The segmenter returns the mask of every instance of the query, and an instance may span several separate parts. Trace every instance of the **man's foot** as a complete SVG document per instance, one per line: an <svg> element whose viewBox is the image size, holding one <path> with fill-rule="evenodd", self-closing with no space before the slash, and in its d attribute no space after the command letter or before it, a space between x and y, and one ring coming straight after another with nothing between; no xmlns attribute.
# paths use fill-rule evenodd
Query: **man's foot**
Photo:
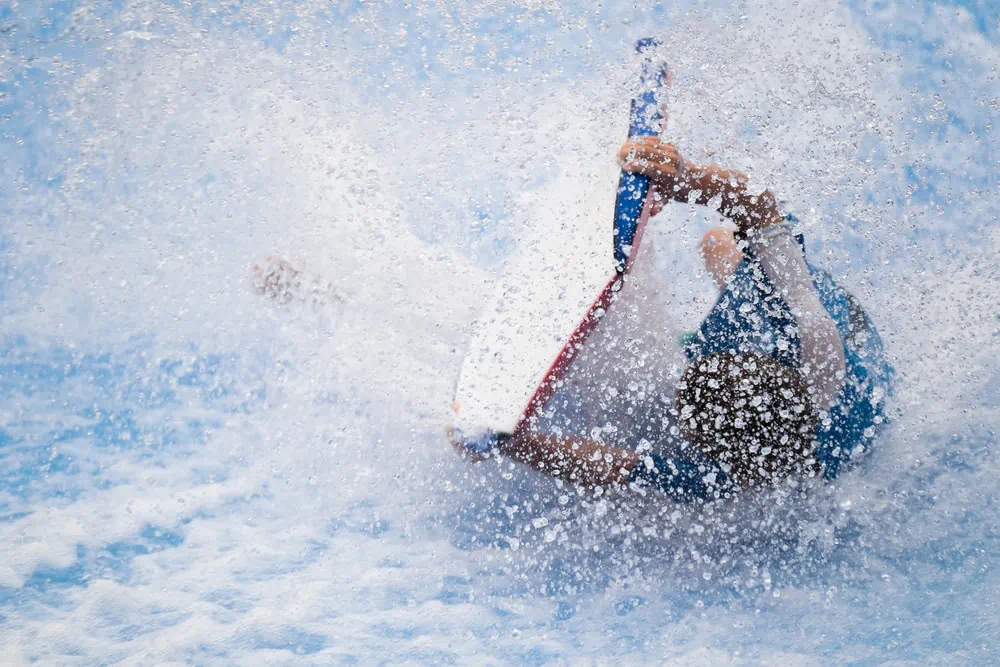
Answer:
<svg viewBox="0 0 1000 667"><path fill-rule="evenodd" d="M304 301L309 299L315 305L325 302L338 302L343 300L330 283L323 283L317 276L308 276L281 258L266 255L261 263L255 263L252 267L254 288L258 294L274 300L280 304L286 304L294 300Z"/></svg>
<svg viewBox="0 0 1000 667"><path fill-rule="evenodd" d="M446 434L453 448L464 457L476 462L488 459L495 452L499 452L500 447L511 439L511 435L504 433L498 433L490 431L485 431L470 437L461 431L450 426L446 430Z"/></svg>
<svg viewBox="0 0 1000 667"><path fill-rule="evenodd" d="M272 299L281 304L289 303L301 290L300 272L284 260L269 255L264 257L263 262L252 266L254 287L258 294Z"/></svg>

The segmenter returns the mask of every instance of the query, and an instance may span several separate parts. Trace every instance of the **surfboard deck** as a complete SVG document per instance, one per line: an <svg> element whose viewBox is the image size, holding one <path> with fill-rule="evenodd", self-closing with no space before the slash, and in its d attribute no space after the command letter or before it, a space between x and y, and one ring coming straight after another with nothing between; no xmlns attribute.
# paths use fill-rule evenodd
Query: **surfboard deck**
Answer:
<svg viewBox="0 0 1000 667"><path fill-rule="evenodd" d="M576 196L546 202L537 224L518 240L518 252L509 263L494 297L474 327L472 340L460 371L453 405L454 427L467 437L483 433L515 433L540 415L557 390L565 386L572 367L581 356L588 356L605 377L614 370L606 361L623 353L623 344L642 336L635 323L640 312L648 311L651 302L641 307L633 271L652 204L652 192L645 178L622 172L611 161L594 180L609 186L590 188L591 196L583 202ZM646 56L639 96L633 101L629 136L657 134L661 126L662 99L656 97L670 81L664 63L654 61L656 42L641 39L636 50ZM558 192L577 193L588 184L576 182L555 188ZM609 254L607 218L613 218L613 245ZM604 331L599 343L591 339L598 328ZM616 368L628 367L631 362L623 361ZM589 374L577 368L576 377ZM609 185L618 177L619 188ZM580 355L588 346L590 354Z"/></svg>
<svg viewBox="0 0 1000 667"><path fill-rule="evenodd" d="M568 357L561 352L579 340L584 329L599 316L597 311L610 293L609 282L617 276L608 249L607 220L614 204L614 188L605 188L609 192L601 193L583 206L573 202L549 202L544 218L562 221L545 227L535 227L519 240L519 251L510 261L492 300L474 327L473 336L459 375L453 408L456 428L468 434L484 430L513 433L557 359Z"/></svg>

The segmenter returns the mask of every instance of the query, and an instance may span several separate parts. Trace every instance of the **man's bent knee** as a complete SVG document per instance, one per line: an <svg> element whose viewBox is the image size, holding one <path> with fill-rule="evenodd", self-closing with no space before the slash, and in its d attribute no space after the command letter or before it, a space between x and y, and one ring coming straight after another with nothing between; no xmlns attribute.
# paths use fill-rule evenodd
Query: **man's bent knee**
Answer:
<svg viewBox="0 0 1000 667"><path fill-rule="evenodd" d="M725 228L717 227L708 231L701 239L700 248L706 269L719 288L723 289L729 277L744 256L736 244L733 231Z"/></svg>

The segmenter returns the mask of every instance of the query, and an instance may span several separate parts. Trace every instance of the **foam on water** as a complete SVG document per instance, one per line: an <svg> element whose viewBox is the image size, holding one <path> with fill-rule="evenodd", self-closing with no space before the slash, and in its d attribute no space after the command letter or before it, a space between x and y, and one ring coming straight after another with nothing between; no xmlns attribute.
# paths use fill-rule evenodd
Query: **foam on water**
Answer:
<svg viewBox="0 0 1000 667"><path fill-rule="evenodd" d="M990 4L770 3L767 11L719 1L675 8L555 2L423 6L273 2L243 9L210 3L133 3L93 9L70 2L0 7L0 293L0 630L6 664L563 663L609 658L694 664L986 663L998 659L995 429L999 423L997 188L997 11ZM621 138L632 72L624 64L631 40L643 34L668 34L676 71L670 132L692 157L741 167L785 197L804 225L812 255L852 288L873 312L900 373L893 430L869 465L802 499L701 510L663 505L658 499L585 494L502 462L471 467L455 458L442 435L467 329L524 224L559 224L531 217L558 184L612 154ZM248 266L267 252L287 257L333 284L338 297L318 304L265 304L251 289ZM685 262L711 217L679 207L672 222L653 228L666 274ZM694 273L672 287L693 318L705 296L705 278Z"/></svg>

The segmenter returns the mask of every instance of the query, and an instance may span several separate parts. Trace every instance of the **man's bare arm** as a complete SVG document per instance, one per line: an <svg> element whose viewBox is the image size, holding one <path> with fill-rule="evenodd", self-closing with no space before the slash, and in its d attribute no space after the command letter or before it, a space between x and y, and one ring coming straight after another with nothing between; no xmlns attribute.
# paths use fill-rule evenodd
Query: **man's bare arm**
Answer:
<svg viewBox="0 0 1000 667"><path fill-rule="evenodd" d="M726 217L734 221L740 229L745 231L762 229L768 226L782 222L783 217L778 210L776 199L770 191L766 189L755 195L747 190L748 178L745 174L732 170L727 170L715 165L700 167L688 162L685 177L678 180L669 196L676 201L692 202L701 205L707 205L717 199L716 210Z"/></svg>
<svg viewBox="0 0 1000 667"><path fill-rule="evenodd" d="M698 166L684 159L675 147L654 137L636 137L626 142L619 154L624 169L648 176L661 196L674 201L689 202L706 205L716 202L715 208L723 215L734 221L742 231L757 230L782 222L783 217L778 210L776 199L768 189L756 194L747 191L748 177L741 172L724 169L716 165Z"/></svg>

